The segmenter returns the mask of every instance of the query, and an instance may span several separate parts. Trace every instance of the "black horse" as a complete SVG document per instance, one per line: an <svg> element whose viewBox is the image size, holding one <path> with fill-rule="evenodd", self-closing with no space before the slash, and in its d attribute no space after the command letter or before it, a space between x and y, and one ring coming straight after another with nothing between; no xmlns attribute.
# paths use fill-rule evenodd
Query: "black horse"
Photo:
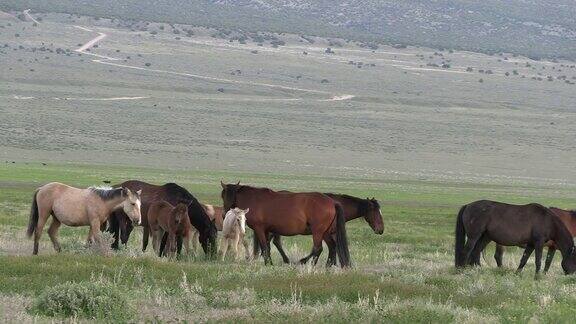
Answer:
<svg viewBox="0 0 576 324"><path fill-rule="evenodd" d="M525 247L517 272L522 270L531 254L535 250L536 277L540 271L543 248L550 239L555 242L563 257L562 267L566 275L576 271L576 255L572 236L560 219L549 209L539 204L517 205L512 205L493 201L481 200L463 206L460 210L456 221L455 254L455 267L462 267L468 265L479 265L480 254L489 242L494 241L499 245L508 246L518 246Z"/></svg>
<svg viewBox="0 0 576 324"><path fill-rule="evenodd" d="M182 202L188 206L188 214L191 224L199 231L199 240L206 255L208 255L212 257L216 255L217 247L216 241L217 235L217 230L215 225L210 219L205 210L194 196L184 188L174 183L169 183L159 186L136 180L130 180L118 185L133 190L142 190L141 198L142 206L141 206L143 233L143 242L142 249L144 252L147 248L150 232L147 216L148 208L152 202L165 200L174 206ZM110 217L107 230L113 234L114 238L112 248L118 249L120 239L123 244L126 244L133 228L127 217L122 210L114 212ZM178 252L180 253L182 244L181 239L178 243ZM163 239L162 246L163 248L167 236Z"/></svg>

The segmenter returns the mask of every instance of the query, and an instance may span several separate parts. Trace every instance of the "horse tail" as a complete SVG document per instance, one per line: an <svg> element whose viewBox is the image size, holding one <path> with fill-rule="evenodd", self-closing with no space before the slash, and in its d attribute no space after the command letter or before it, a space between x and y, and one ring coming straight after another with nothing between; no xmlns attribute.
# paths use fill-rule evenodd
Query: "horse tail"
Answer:
<svg viewBox="0 0 576 324"><path fill-rule="evenodd" d="M464 257L464 250L466 233L463 222L463 215L465 210L467 206L462 206L458 214L456 223L455 234L455 267L463 267L465 262Z"/></svg>
<svg viewBox="0 0 576 324"><path fill-rule="evenodd" d="M336 219L336 249L338 256L340 260L340 264L342 268L349 267L351 266L349 250L345 224L346 224L346 220L344 216L343 208L339 203L335 203Z"/></svg>
<svg viewBox="0 0 576 324"><path fill-rule="evenodd" d="M256 234L254 232L253 237L253 256L254 260L258 259L258 258L260 254L260 244Z"/></svg>
<svg viewBox="0 0 576 324"><path fill-rule="evenodd" d="M37 196L39 189L34 192L31 208L27 232L27 236L30 238L34 233L36 229L38 222L39 218L39 214L37 200Z"/></svg>

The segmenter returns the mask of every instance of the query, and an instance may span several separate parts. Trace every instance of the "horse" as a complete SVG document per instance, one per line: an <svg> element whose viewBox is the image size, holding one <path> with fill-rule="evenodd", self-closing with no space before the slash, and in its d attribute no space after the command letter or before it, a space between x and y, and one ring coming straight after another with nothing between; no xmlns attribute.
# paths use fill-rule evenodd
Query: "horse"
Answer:
<svg viewBox="0 0 576 324"><path fill-rule="evenodd" d="M363 199L344 194L324 193L327 196L340 203L344 211L344 216L347 222L351 220L363 217L375 233L379 235L383 234L384 230L384 225L379 202L374 198L369 198ZM290 261L282 247L281 239L279 235L271 233L272 241L281 255L284 263L290 263ZM336 251L332 250L332 245L328 245L329 249L329 256L327 262L327 266L335 265L336 259ZM260 247L255 236L254 235L253 254L256 257L259 253Z"/></svg>
<svg viewBox="0 0 576 324"><path fill-rule="evenodd" d="M576 210L569 211L553 207L548 208L562 221L572 236L572 238L576 236ZM557 247L554 241L549 241L544 245L549 248L545 262L544 273L547 273L550 267L554 257ZM502 245L497 244L496 247L494 257L496 261L498 267L502 267L502 258L504 250Z"/></svg>
<svg viewBox="0 0 576 324"><path fill-rule="evenodd" d="M535 251L536 278L539 275L543 248L547 241L553 240L562 254L562 267L566 275L576 271L576 254L572 236L566 227L558 217L546 207L535 203L524 205L514 205L485 200L481 200L462 206L457 216L455 242L455 267L461 267L471 264L471 256L479 256L490 241L494 241L498 244L506 246L526 246L518 268L517 273L521 272L531 254Z"/></svg>
<svg viewBox="0 0 576 324"><path fill-rule="evenodd" d="M210 219L214 222L216 227L218 231L222 231L223 222L222 211L222 207L216 206L208 204L200 203L206 212ZM197 251L197 247L199 240L199 233L194 227L191 229L192 233L191 235L192 239L192 250L194 253Z"/></svg>
<svg viewBox="0 0 576 324"><path fill-rule="evenodd" d="M163 185L155 185L136 180L130 180L116 186L121 186L129 188L133 190L142 190L142 215L143 237L142 250L145 251L147 247L150 231L148 221L146 217L149 205L153 202L164 200L175 206L179 203L183 203L187 205L190 224L199 231L199 240L204 251L207 256L212 257L216 256L217 243L216 245L217 231L216 226L210 219L196 198L184 188L174 183L167 183ZM115 240L111 247L118 249L118 242L121 237L122 243L126 243L133 228L127 221L125 214L121 212L114 212L109 221L108 231L112 233ZM161 250L167 239L167 234L162 239ZM181 241L178 239L178 252L181 252Z"/></svg>
<svg viewBox="0 0 576 324"><path fill-rule="evenodd" d="M245 226L246 222L246 215L249 211L249 207L245 210L236 207L236 208L231 209L226 213L223 224L222 237L220 246L221 254L221 260L224 261L228 247L232 248L236 261L238 258L238 247L241 241L242 242L247 259L250 259L247 240L244 239L246 230Z"/></svg>
<svg viewBox="0 0 576 324"><path fill-rule="evenodd" d="M34 192L28 226L27 234L29 238L34 234L34 242L33 255L37 255L39 242L43 229L50 215L54 216L48 232L54 248L58 252L62 251L57 236L59 228L62 224L75 227L82 226L90 226L88 238L88 243L101 243L100 227L108 218L112 211L121 209L134 224L141 224L141 190L134 191L124 187L115 189L108 187L91 187L84 189L72 187L61 183L53 182L40 187Z"/></svg>
<svg viewBox="0 0 576 324"><path fill-rule="evenodd" d="M168 233L168 238L165 255L173 256L177 249L177 238L183 241L187 255L191 252L189 247L191 224L188 215L188 209L186 204L180 203L174 206L165 201L156 201L151 203L148 209L147 217L152 235L152 244L155 251L161 256L160 246L160 242L165 233Z"/></svg>
<svg viewBox="0 0 576 324"><path fill-rule="evenodd" d="M254 232L262 249L265 264L271 264L270 251L268 239L270 233L286 236L303 235L313 235L313 248L309 255L301 259L300 263L305 264L311 257L315 265L322 250L322 243L323 239L328 245L335 245L341 267L350 267L350 259L342 206L324 194L314 192L306 193L276 192L267 188L260 188L237 184L225 184L221 182L222 189L221 194L223 201L223 210L227 211L236 207L244 209L250 208L250 212L246 218L247 224ZM330 238L333 234L337 235L335 242Z"/></svg>

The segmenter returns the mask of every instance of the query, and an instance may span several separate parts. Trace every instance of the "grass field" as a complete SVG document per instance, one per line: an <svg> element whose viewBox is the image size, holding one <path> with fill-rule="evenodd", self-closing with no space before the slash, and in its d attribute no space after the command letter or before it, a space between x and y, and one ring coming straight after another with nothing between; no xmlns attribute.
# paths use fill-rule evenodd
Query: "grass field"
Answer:
<svg viewBox="0 0 576 324"><path fill-rule="evenodd" d="M96 285L114 285L130 302L126 312L108 314L104 320L172 321L176 320L262 322L276 321L335 322L359 321L484 322L524 322L528 321L567 322L573 318L576 287L575 278L563 275L557 258L549 274L534 282L532 260L521 276L513 273L521 255L519 249L509 249L505 256L505 269L496 269L488 251L488 264L481 268L456 271L453 267L453 233L455 214L460 205L475 199L486 198L520 203L535 201L567 208L573 205L569 188L556 187L480 184L460 184L445 182L401 181L382 178L306 177L278 174L169 170L72 164L7 163L0 166L0 314L3 321L50 320L27 310L47 287L70 281ZM317 267L282 265L278 253L273 249L274 266L264 266L261 259L253 262L209 261L200 256L178 261L159 259L150 252L140 253L141 232L137 229L127 248L110 256L102 256L83 245L88 228L62 228L61 236L64 253L55 254L45 234L42 239L40 256L31 257L32 242L24 236L32 190L46 181L60 181L81 186L99 183L103 180L118 181L135 178L158 183L177 180L203 201L219 204L219 180L238 181L280 189L333 191L362 196L374 196L381 201L386 233L381 236L373 234L364 220L351 221L347 226L354 266L351 270L327 269L322 265L326 256L325 252ZM284 240L290 257L294 260L308 252L311 246L311 237L295 237Z"/></svg>
<svg viewBox="0 0 576 324"><path fill-rule="evenodd" d="M576 312L576 277L562 275L558 256L549 274L534 282L532 259L521 276L513 274L522 252L511 247L504 256L505 269L496 269L489 247L483 267L456 271L453 266L454 222L459 206L474 200L490 199L516 203L538 202L563 208L574 208L574 155L576 131L576 65L572 62L535 61L514 55L489 56L468 52L382 46L375 51L346 40L313 38L287 34L258 34L265 41L229 39L239 35L202 27L58 14L0 12L0 322L52 322L41 310L62 306L60 298L74 299L74 289L92 297L101 294L127 302L116 307L98 306L96 321L281 322L572 322ZM38 257L31 256L33 242L24 237L33 190L52 180L79 186L121 182L129 178L156 183L175 182L187 188L203 202L219 205L220 180L297 191L327 191L376 198L381 202L386 231L379 237L360 219L347 224L353 266L351 270L325 269L326 250L317 267L284 265L273 247L273 266L264 266L262 261L212 261L200 256L168 261L140 251L141 229L136 229L127 248L106 257L84 244L88 228L61 228L62 254L56 254L44 233ZM310 253L311 237L286 238L283 243L292 261ZM54 296L55 303L47 307L47 296ZM65 317L72 322L83 318Z"/></svg>

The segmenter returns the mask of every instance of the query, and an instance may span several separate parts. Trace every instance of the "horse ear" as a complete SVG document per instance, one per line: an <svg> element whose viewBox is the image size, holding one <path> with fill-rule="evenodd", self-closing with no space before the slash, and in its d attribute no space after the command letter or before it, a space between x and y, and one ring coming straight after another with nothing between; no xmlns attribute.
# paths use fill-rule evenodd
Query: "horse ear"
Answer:
<svg viewBox="0 0 576 324"><path fill-rule="evenodd" d="M121 193L122 197L127 196L129 195L130 191L128 188L124 187L122 187L122 191Z"/></svg>
<svg viewBox="0 0 576 324"><path fill-rule="evenodd" d="M221 179L220 183L222 188L225 189L226 186L222 181Z"/></svg>
<svg viewBox="0 0 576 324"><path fill-rule="evenodd" d="M248 213L250 209L248 207L245 211L244 209L244 214L248 214Z"/></svg>
<svg viewBox="0 0 576 324"><path fill-rule="evenodd" d="M137 196L139 196L140 198L142 191L141 189L136 192Z"/></svg>

